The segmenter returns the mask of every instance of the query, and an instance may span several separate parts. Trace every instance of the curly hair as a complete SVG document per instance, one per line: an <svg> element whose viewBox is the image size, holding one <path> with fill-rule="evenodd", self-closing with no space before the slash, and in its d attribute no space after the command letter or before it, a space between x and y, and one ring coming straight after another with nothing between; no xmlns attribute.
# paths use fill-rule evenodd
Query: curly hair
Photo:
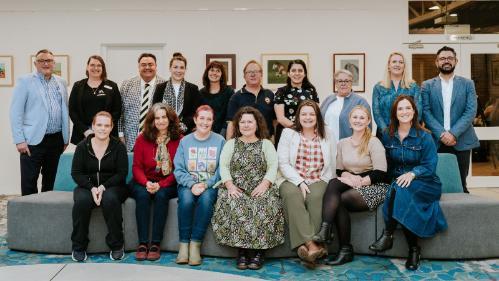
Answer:
<svg viewBox="0 0 499 281"><path fill-rule="evenodd" d="M149 110L145 118L142 133L147 140L151 141L155 141L157 137L159 132L155 125L155 116L156 112L163 109L166 113L169 123L167 131L169 136L171 140L176 140L180 138L181 134L181 130L179 124L179 120L177 115L174 109L168 105L164 103L155 103Z"/></svg>
<svg viewBox="0 0 499 281"><path fill-rule="evenodd" d="M202 77L203 84L209 92L210 88L210 81L208 77L209 70L213 69L211 68L218 69L221 71L221 75L219 83L220 83L220 89L224 89L227 85L227 77L226 70L224 66L221 62L217 61L211 61L206 67Z"/></svg>
<svg viewBox="0 0 499 281"><path fill-rule="evenodd" d="M255 118L257 126L255 134L258 139L267 139L270 137L268 131L265 119L258 109L250 106L244 106L237 111L232 121L234 128L234 137L236 138L242 136L239 126L239 122L244 114L251 114Z"/></svg>

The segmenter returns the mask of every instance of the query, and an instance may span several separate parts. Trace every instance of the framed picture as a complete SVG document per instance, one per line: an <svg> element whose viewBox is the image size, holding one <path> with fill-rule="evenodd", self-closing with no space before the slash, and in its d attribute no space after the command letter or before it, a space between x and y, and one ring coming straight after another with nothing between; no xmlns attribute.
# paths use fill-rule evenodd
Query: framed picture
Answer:
<svg viewBox="0 0 499 281"><path fill-rule="evenodd" d="M492 81L494 85L499 85L499 60L496 60L492 61Z"/></svg>
<svg viewBox="0 0 499 281"><path fill-rule="evenodd" d="M218 61L224 65L226 73L227 73L227 85L233 87L231 88L236 89L236 55L234 54L206 54L206 65L213 61Z"/></svg>
<svg viewBox="0 0 499 281"><path fill-rule="evenodd" d="M287 72L287 68L290 61L294 60L299 59L303 60L307 66L307 69L309 69L309 61L308 54L304 53L291 53L287 54L261 54L261 61L263 69L263 83L264 87L274 90L285 85L288 76ZM308 71L308 76L310 76L310 71Z"/></svg>
<svg viewBox="0 0 499 281"><path fill-rule="evenodd" d="M69 61L69 56L67 55L54 55L55 65L53 74L57 75L61 77L66 81L69 86L70 82ZM31 72L35 71L35 68L34 63L36 58L35 55L31 55Z"/></svg>
<svg viewBox="0 0 499 281"><path fill-rule="evenodd" d="M13 75L13 56L4 56L0 55L0 87L6 87L13 86L14 82Z"/></svg>
<svg viewBox="0 0 499 281"><path fill-rule="evenodd" d="M356 92L365 92L365 53L338 53L333 55L333 74L340 69L345 69L351 72L353 75L352 89ZM333 81L334 89L336 89L336 85L334 85L335 82Z"/></svg>

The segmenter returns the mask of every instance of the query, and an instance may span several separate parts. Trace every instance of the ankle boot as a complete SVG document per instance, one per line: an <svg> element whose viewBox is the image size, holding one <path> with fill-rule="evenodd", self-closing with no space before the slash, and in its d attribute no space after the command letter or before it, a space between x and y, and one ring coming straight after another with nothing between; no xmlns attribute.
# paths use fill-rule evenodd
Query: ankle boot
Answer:
<svg viewBox="0 0 499 281"><path fill-rule="evenodd" d="M323 222L322 221L320 231L312 237L312 241L319 243L325 243L329 244L333 238L332 229L331 223Z"/></svg>
<svg viewBox="0 0 499 281"><path fill-rule="evenodd" d="M189 243L185 243L181 242L180 244L179 242L179 251L176 259L176 263L179 264L185 264L189 262Z"/></svg>
<svg viewBox="0 0 499 281"><path fill-rule="evenodd" d="M199 242L191 241L189 245L189 259L188 261L189 265L194 266L200 265L202 262L201 256L200 254L201 242Z"/></svg>
<svg viewBox="0 0 499 281"><path fill-rule="evenodd" d="M383 251L391 249L393 245L393 233L390 231L384 230L382 235L380 237L376 242L369 246L369 249L376 252L383 252Z"/></svg>
<svg viewBox="0 0 499 281"><path fill-rule="evenodd" d="M336 265L340 265L353 261L353 255L354 257L353 250L353 246L349 244L350 245L346 245L342 246L335 259L327 261L326 264L329 265L335 266Z"/></svg>
<svg viewBox="0 0 499 281"><path fill-rule="evenodd" d="M421 248L418 246L412 246L414 247L410 247L408 256L405 266L408 270L412 270L413 271L418 269L420 262L421 252Z"/></svg>

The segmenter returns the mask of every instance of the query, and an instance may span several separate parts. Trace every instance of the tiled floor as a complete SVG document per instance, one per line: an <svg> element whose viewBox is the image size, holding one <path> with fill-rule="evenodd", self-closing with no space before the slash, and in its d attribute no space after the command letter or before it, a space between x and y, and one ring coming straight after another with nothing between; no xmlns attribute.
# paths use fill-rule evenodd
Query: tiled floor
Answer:
<svg viewBox="0 0 499 281"><path fill-rule="evenodd" d="M256 278L268 280L499 280L499 259L494 259L474 261L434 261L424 260L419 270L414 272L407 271L404 266L404 260L370 256L356 256L353 262L346 265L334 267L323 265L313 270L308 270L301 265L298 259L293 258L285 259L269 259L262 270L256 271L240 271L235 268L233 259L206 257L202 265L198 267L180 266L174 263L176 253L163 253L161 259L156 262L144 262L138 263L134 260L133 253L128 253L123 261L117 262L110 261L107 254L91 255L85 264L72 263L70 255L48 255L10 251L7 247L5 239L6 230L5 197L0 196L0 280L12 280L16 281L31 280L43 281L82 280L118 280L122 281L131 280L230 280L239 280L234 276ZM470 191L480 196L499 199L499 189L475 188Z"/></svg>

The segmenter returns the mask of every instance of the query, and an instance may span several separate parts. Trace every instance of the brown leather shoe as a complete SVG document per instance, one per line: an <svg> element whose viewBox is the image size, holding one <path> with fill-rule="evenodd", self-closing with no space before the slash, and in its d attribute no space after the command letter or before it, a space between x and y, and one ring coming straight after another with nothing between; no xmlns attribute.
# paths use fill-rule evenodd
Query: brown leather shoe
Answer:
<svg viewBox="0 0 499 281"><path fill-rule="evenodd" d="M147 260L151 261L155 261L159 259L161 254L160 253L160 249L158 245L154 245L154 243L149 249L149 251L147 255Z"/></svg>
<svg viewBox="0 0 499 281"><path fill-rule="evenodd" d="M136 260L139 261L144 261L147 257L148 253L148 249L146 245L144 244L140 244L137 249L135 256Z"/></svg>

